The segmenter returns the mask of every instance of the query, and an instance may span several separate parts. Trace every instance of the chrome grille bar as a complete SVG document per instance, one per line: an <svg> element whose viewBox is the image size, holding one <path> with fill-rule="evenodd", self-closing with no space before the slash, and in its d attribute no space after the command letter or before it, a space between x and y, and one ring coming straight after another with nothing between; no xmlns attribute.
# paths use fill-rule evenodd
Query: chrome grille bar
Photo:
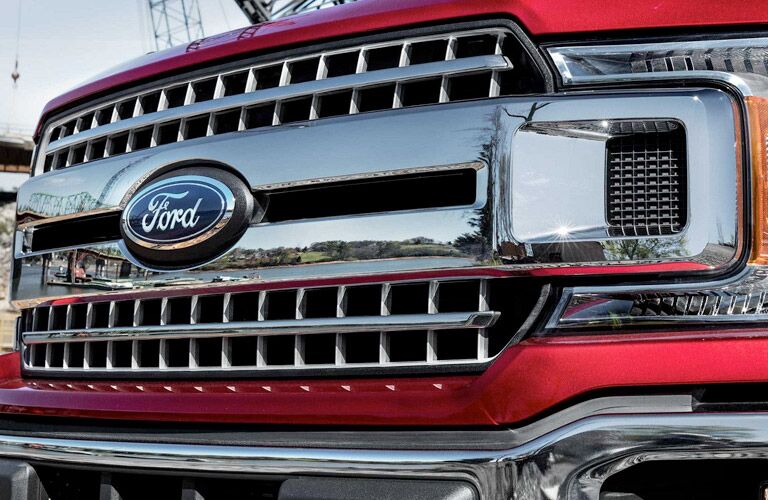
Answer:
<svg viewBox="0 0 768 500"><path fill-rule="evenodd" d="M261 127L381 109L394 109L415 104L440 103L475 97L495 97L501 94L500 75L513 68L507 50L522 51L521 46L506 50L505 41L512 35L504 29L491 28L436 35L417 37L314 53L299 57L248 65L173 82L96 105L56 120L45 129L37 173L89 162L116 155L191 139ZM410 84L435 80L435 93L425 102L409 103ZM376 102L372 108L366 95L369 89L381 89L392 85L389 103ZM488 75L486 89L475 89L477 82L470 83L461 81L462 75ZM322 107L339 97L333 103L334 111ZM458 90L473 87L472 96ZM340 102L345 103L346 109L338 108ZM264 110L269 119L262 117Z"/></svg>

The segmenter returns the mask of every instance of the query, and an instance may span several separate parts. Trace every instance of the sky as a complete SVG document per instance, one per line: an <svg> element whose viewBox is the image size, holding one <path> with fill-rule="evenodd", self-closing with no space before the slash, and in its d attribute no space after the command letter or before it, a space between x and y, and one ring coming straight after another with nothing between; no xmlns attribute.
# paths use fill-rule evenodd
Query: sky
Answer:
<svg viewBox="0 0 768 500"><path fill-rule="evenodd" d="M0 0L0 130L32 132L46 102L90 77L124 61L141 55L155 49L147 0ZM198 0L206 36L245 26L248 22L233 0ZM17 31L19 35L18 53L20 77L15 88L11 77L17 50ZM18 30L19 8L21 13L20 31Z"/></svg>

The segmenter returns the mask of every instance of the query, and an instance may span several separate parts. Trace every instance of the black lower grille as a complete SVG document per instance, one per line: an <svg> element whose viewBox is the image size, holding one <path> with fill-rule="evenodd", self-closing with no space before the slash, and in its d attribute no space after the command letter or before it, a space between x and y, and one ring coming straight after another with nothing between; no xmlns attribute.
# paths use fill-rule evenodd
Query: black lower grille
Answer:
<svg viewBox="0 0 768 500"><path fill-rule="evenodd" d="M616 123L611 133L613 137L607 141L607 215L610 235L615 236L642 236L679 234L685 226L687 217L686 182L686 144L684 127L676 121L627 121Z"/></svg>

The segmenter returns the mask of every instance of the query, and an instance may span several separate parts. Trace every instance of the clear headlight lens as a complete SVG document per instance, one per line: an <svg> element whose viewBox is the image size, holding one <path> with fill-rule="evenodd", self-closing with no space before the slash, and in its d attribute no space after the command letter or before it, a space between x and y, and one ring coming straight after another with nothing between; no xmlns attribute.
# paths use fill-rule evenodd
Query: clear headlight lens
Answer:
<svg viewBox="0 0 768 500"><path fill-rule="evenodd" d="M750 73L768 76L768 38L742 38L740 39L688 41L640 44L575 46L551 47L547 49L559 72L563 83L567 85L593 82L603 80L607 77L624 77L641 74L663 72L713 71L733 73Z"/></svg>

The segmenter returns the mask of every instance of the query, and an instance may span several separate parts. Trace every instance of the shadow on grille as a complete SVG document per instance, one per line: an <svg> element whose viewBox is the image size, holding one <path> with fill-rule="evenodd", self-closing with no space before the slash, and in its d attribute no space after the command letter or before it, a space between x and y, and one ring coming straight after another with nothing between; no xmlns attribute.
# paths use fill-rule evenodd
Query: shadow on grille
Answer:
<svg viewBox="0 0 768 500"><path fill-rule="evenodd" d="M62 306L44 306L24 311L24 360L29 371L118 374L131 371L190 372L257 372L281 369L296 370L317 369L452 366L482 365L501 352L530 316L542 294L540 287L517 280L465 279L421 282L389 283L196 295L189 297L137 299ZM107 327L97 322L97 311L106 311ZM85 312L85 323L74 323L75 311ZM152 332L172 324L155 338Z"/></svg>

